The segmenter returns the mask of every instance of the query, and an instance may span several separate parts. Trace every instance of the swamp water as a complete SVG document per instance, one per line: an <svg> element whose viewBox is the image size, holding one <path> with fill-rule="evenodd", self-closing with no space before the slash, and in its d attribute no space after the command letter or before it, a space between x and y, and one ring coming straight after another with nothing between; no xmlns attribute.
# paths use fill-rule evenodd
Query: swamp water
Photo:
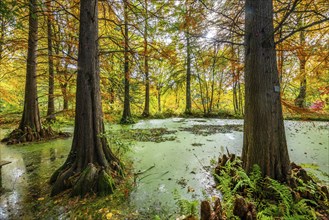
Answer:
<svg viewBox="0 0 329 220"><path fill-rule="evenodd" d="M168 216L177 210L176 199L199 200L213 196L220 196L218 191L213 188L214 182L211 172L211 160L216 161L218 156L228 151L240 155L242 150L242 120L206 119L191 119L171 118L173 119L149 120L141 121L136 124L128 126L112 126L114 130L140 129L154 129L165 128L167 132L161 140L150 139L157 142L141 141L135 142L131 148L129 155L133 162L135 173L140 173L136 178L136 187L131 195L129 204L141 213L150 213ZM1 195L0 204L0 219L16 218L22 213L33 216L33 213L28 213L29 205L34 212L39 209L28 202L32 199L42 202L41 194L43 187L47 183L52 172L64 162L71 146L72 139L63 140L59 139L50 142L27 145L11 146L0 145L0 159L13 162L2 168L2 176L5 193ZM329 186L329 122L321 122L285 121L287 141L291 160L298 164L308 164L309 169ZM0 139L8 131L0 129ZM59 217L65 218L65 213ZM72 127L67 130L72 131Z"/></svg>

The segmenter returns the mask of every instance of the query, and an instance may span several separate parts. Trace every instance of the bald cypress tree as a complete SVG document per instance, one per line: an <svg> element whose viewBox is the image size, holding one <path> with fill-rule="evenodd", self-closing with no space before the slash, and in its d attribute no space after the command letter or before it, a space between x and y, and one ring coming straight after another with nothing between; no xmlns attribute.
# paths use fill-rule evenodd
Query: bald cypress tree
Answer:
<svg viewBox="0 0 329 220"><path fill-rule="evenodd" d="M98 57L98 0L80 0L80 20L79 41L78 64L77 89L76 94L76 110L74 136L71 150L65 163L52 176L50 181L53 185L51 195L55 195L71 187L73 195L84 195L88 193L107 194L112 193L115 186L113 177L117 176L122 174L122 168L118 159L112 152L104 135L104 130L100 90L99 62Z"/></svg>
<svg viewBox="0 0 329 220"><path fill-rule="evenodd" d="M273 9L272 0L246 0L245 5L245 42L246 46L245 51L245 113L244 130L243 151L242 155L243 165L247 172L251 170L254 164L258 164L261 168L263 174L272 178L280 180L285 180L289 171L289 158L284 128L280 92L280 87L276 59L276 54L274 40L273 15Z"/></svg>
<svg viewBox="0 0 329 220"><path fill-rule="evenodd" d="M26 66L26 77L25 86L24 107L21 120L18 128L13 131L5 138L1 141L10 144L15 144L17 143L34 141L38 140L45 136L52 135L52 131L42 129L41 121L40 116L38 104L37 85L36 75L37 67L37 53L38 31L37 0L29 0L28 4L29 12L29 17L28 46Z"/></svg>

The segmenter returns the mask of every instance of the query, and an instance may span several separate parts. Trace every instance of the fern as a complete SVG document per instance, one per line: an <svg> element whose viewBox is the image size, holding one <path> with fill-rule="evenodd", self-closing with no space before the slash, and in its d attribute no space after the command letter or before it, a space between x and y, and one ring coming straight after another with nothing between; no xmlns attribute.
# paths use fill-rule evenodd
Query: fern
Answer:
<svg viewBox="0 0 329 220"><path fill-rule="evenodd" d="M293 203L293 198L290 190L289 187L286 186L273 179L267 178L268 182L269 180L268 188L274 190L274 191L279 197L281 201L280 202L283 206L284 215L287 216L291 215L290 214L291 206Z"/></svg>
<svg viewBox="0 0 329 220"><path fill-rule="evenodd" d="M274 204L268 204L270 203L266 204L266 206L262 207L260 207L260 211L258 211L257 215L257 219L273 219L273 214L277 212L278 207Z"/></svg>
<svg viewBox="0 0 329 220"><path fill-rule="evenodd" d="M253 167L251 172L250 173L250 178L253 183L254 187L255 186L259 183L260 183L263 177L262 178L262 173L261 169L259 165L255 164Z"/></svg>
<svg viewBox="0 0 329 220"><path fill-rule="evenodd" d="M240 170L238 170L236 175L235 178L237 181L237 182L234 188L233 189L233 193L234 193L239 189L245 187L251 187L249 188L254 189L254 185L250 178L249 177L244 171Z"/></svg>
<svg viewBox="0 0 329 220"><path fill-rule="evenodd" d="M306 199L301 199L297 204L296 202L293 206L293 209L296 215L297 214L298 214L306 216L313 216L314 219L316 219L316 213L314 209L308 205L308 203L312 204L316 206L317 206L317 203L315 201Z"/></svg>
<svg viewBox="0 0 329 220"><path fill-rule="evenodd" d="M176 189L173 193L173 196L175 200L177 200L176 204L177 204L180 210L179 214L189 216L189 215L193 216L197 216L198 215L199 201L197 200L193 200L191 201L184 199L183 200Z"/></svg>

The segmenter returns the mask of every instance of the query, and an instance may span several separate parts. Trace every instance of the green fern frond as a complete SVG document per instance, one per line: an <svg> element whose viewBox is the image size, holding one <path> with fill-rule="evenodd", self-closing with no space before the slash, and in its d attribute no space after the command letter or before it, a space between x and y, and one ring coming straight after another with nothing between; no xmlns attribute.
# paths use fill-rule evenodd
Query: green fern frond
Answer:
<svg viewBox="0 0 329 220"><path fill-rule="evenodd" d="M250 173L250 179L254 184L255 185L260 182L260 181L263 177L262 178L262 173L261 169L259 165L255 164L256 165L253 165L252 171Z"/></svg>
<svg viewBox="0 0 329 220"><path fill-rule="evenodd" d="M243 187L249 187L253 189L254 189L253 183L252 182L249 177L244 171L239 170L236 172L236 176L233 178L235 178L237 182L235 186L232 191L233 191L234 194L238 189L239 189Z"/></svg>
<svg viewBox="0 0 329 220"><path fill-rule="evenodd" d="M282 204L284 209L284 215L289 216L290 214L291 207L293 203L293 198L290 190L289 187L286 186L273 179L267 178L268 182L269 180L268 188L273 190L279 197L281 201L280 200L280 204Z"/></svg>

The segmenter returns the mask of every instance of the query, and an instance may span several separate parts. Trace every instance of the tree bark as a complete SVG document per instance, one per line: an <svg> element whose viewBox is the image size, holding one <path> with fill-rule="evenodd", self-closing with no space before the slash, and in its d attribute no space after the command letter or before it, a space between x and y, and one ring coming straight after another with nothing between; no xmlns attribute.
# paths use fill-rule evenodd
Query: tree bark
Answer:
<svg viewBox="0 0 329 220"><path fill-rule="evenodd" d="M263 175L282 181L286 180L289 169L289 159L283 121L279 82L274 41L273 14L273 9L272 0L246 0L245 5L246 14L245 21L245 82L245 112L244 131L243 150L242 154L243 166L247 172L250 172L254 164L260 165Z"/></svg>
<svg viewBox="0 0 329 220"><path fill-rule="evenodd" d="M47 1L46 3L47 11L47 28L48 48L48 58L49 76L48 95L48 102L47 115L47 119L48 121L52 121L56 119L55 117L54 94L54 65L52 49L53 48L52 41L52 28L51 1Z"/></svg>
<svg viewBox="0 0 329 220"><path fill-rule="evenodd" d="M158 107L158 111L160 114L162 110L161 105L161 86L157 86L157 97Z"/></svg>
<svg viewBox="0 0 329 220"><path fill-rule="evenodd" d="M299 93L296 99L295 100L295 104L296 106L301 108L305 108L306 90L307 85L306 76L306 55L304 50L305 44L305 31L301 31L300 34L300 46L301 48L299 49L298 56L300 64L300 82Z"/></svg>
<svg viewBox="0 0 329 220"><path fill-rule="evenodd" d="M149 58L148 53L148 13L148 0L145 0L145 15L144 34L144 65L145 83L145 103L143 112L142 116L147 117L150 115L149 107L150 97L150 88L149 69L148 62Z"/></svg>
<svg viewBox="0 0 329 220"><path fill-rule="evenodd" d="M5 20L4 16L0 14L0 23L1 21L0 26L0 65L3 58L3 54L4 48L3 46L5 42L4 43L5 39L5 31L6 29L5 24Z"/></svg>
<svg viewBox="0 0 329 220"><path fill-rule="evenodd" d="M188 32L185 33L186 37L186 47L187 61L186 78L186 104L185 113L187 114L191 114L191 63L190 46L190 37Z"/></svg>
<svg viewBox="0 0 329 220"><path fill-rule="evenodd" d="M98 0L80 0L80 21L79 40L78 69L76 99L76 110L74 136L71 150L64 165L53 174L50 181L53 185L51 195L53 196L69 188L73 188L72 195L84 195L94 193L101 195L112 193L114 188L114 180L111 178L122 174L122 168L119 160L114 155L108 145L106 137L104 137L104 129L100 90L100 83L98 53Z"/></svg>
<svg viewBox="0 0 329 220"><path fill-rule="evenodd" d="M68 110L68 100L67 87L67 83L61 83L61 89L63 97L63 108L64 112L66 110Z"/></svg>
<svg viewBox="0 0 329 220"><path fill-rule="evenodd" d="M121 123L125 124L126 123L131 123L131 119L130 100L130 80L129 59L129 46L128 25L128 0L123 0L124 6L124 42L125 40L124 49L124 105L123 114L121 119Z"/></svg>
<svg viewBox="0 0 329 220"><path fill-rule="evenodd" d="M19 127L20 130L24 131L26 127L30 128L35 132L39 133L41 129L41 123L38 104L37 89L36 74L36 70L37 62L36 64L37 54L38 27L37 4L36 0L29 0L29 24L28 47L27 63L26 72L25 93L24 104L24 108L22 118Z"/></svg>

